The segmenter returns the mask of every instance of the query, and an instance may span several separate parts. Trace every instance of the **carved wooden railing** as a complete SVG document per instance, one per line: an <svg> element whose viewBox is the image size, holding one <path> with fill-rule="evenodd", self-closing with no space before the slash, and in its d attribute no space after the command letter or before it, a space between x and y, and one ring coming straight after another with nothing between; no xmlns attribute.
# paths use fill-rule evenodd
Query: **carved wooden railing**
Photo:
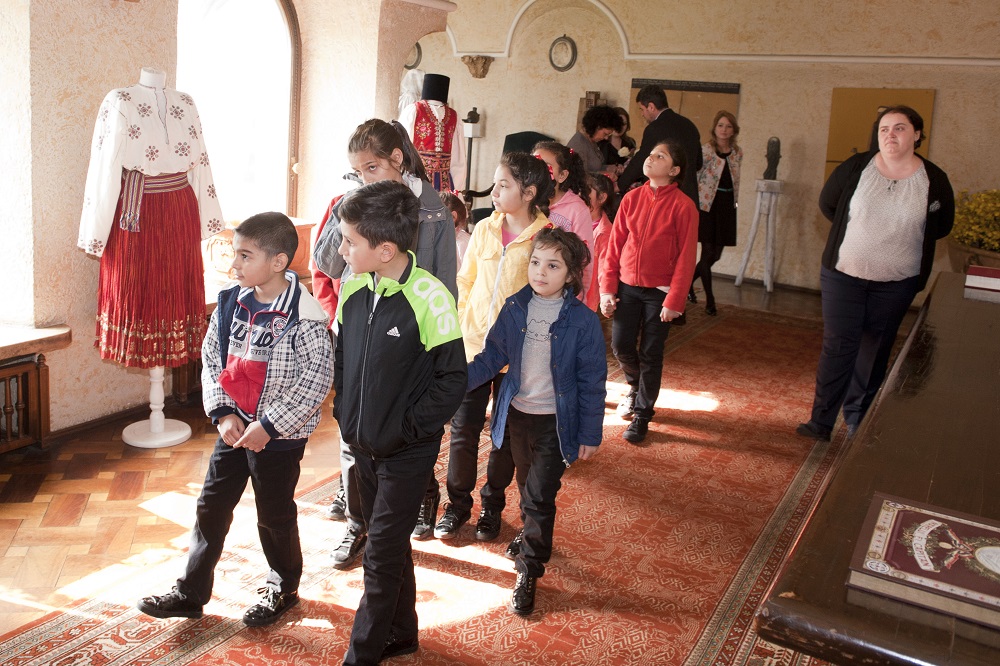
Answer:
<svg viewBox="0 0 1000 666"><path fill-rule="evenodd" d="M28 326L0 325L0 411L0 453L32 444L43 444L50 431L49 402L49 381L48 368L43 353L66 348L72 343L71 329L63 325L38 328Z"/></svg>
<svg viewBox="0 0 1000 666"><path fill-rule="evenodd" d="M2 415L0 415L0 453L31 444L41 444L49 431L49 399L48 370L43 354L38 354L33 357L10 360L0 366L0 401L2 401Z"/></svg>

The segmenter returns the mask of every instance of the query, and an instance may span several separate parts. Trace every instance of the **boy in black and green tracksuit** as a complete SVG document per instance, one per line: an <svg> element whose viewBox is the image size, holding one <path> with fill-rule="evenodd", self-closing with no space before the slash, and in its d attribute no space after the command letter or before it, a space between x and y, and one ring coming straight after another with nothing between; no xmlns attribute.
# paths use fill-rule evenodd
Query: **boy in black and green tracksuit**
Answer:
<svg viewBox="0 0 1000 666"><path fill-rule="evenodd" d="M355 618L345 665L374 664L387 657L417 651L416 587L409 539L437 458L446 423L456 411L465 393L466 363L454 298L437 278L416 265L414 254L405 251L417 228L418 200L405 186L388 180L361 187L347 196L341 208L342 254L355 275L342 285L337 317L339 332L336 345L334 415L354 456L364 518L370 529L363 561L365 590Z"/></svg>

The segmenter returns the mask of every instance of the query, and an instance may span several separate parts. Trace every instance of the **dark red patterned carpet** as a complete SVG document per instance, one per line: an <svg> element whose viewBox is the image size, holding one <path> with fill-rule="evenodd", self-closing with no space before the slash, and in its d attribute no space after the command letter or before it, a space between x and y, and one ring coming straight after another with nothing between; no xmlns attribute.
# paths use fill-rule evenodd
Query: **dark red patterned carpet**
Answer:
<svg viewBox="0 0 1000 666"><path fill-rule="evenodd" d="M495 543L476 543L471 525L453 542L431 541L415 544L421 651L392 661L399 664L580 664L721 665L788 666L820 663L756 640L752 632L752 614L830 467L834 449L797 438L793 427L808 414L820 341L819 324L721 307L718 318L692 315L688 325L671 332L656 418L644 446L631 446L619 437L625 425L613 415L623 385L612 358L604 441L599 456L568 469L559 498L554 557L539 584L536 612L526 620L512 615L505 607L516 574L501 553L514 533L516 490L511 489L503 533ZM303 494L299 499L306 572L300 591L303 601L280 625L263 629L246 629L238 618L255 599L264 565L256 540L252 503L245 498L217 577L216 595L201 621L153 620L133 610L137 596L166 591L184 563L175 557L114 585L99 599L84 599L0 640L0 652L6 665L53 664L340 664L361 590L361 569L338 573L325 564L344 527L321 516L335 488L333 480ZM443 479L446 454L437 471Z"/></svg>

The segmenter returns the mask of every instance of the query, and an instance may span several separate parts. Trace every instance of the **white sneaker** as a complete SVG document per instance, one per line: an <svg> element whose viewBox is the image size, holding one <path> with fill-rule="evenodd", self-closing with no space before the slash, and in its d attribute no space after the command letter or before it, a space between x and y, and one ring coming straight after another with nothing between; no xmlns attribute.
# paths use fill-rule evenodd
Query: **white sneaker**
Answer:
<svg viewBox="0 0 1000 666"><path fill-rule="evenodd" d="M631 420L634 415L634 404L636 395L636 391L630 391L627 395L623 396L616 409L616 415L620 418L626 420Z"/></svg>

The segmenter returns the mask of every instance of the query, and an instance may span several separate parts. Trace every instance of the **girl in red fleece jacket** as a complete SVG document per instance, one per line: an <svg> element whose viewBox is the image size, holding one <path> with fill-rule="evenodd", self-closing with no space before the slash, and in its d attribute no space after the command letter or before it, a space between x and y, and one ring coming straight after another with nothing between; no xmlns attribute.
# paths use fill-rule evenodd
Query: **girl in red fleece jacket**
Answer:
<svg viewBox="0 0 1000 666"><path fill-rule="evenodd" d="M698 225L697 206L676 184L682 182L687 165L684 149L672 140L656 144L643 165L643 173L649 179L647 183L625 194L618 211L601 269L600 284L602 313L612 318L612 349L631 388L616 410L619 416L632 421L623 434L625 440L636 445L645 439L660 387L664 345L672 320L682 315L696 262Z"/></svg>

